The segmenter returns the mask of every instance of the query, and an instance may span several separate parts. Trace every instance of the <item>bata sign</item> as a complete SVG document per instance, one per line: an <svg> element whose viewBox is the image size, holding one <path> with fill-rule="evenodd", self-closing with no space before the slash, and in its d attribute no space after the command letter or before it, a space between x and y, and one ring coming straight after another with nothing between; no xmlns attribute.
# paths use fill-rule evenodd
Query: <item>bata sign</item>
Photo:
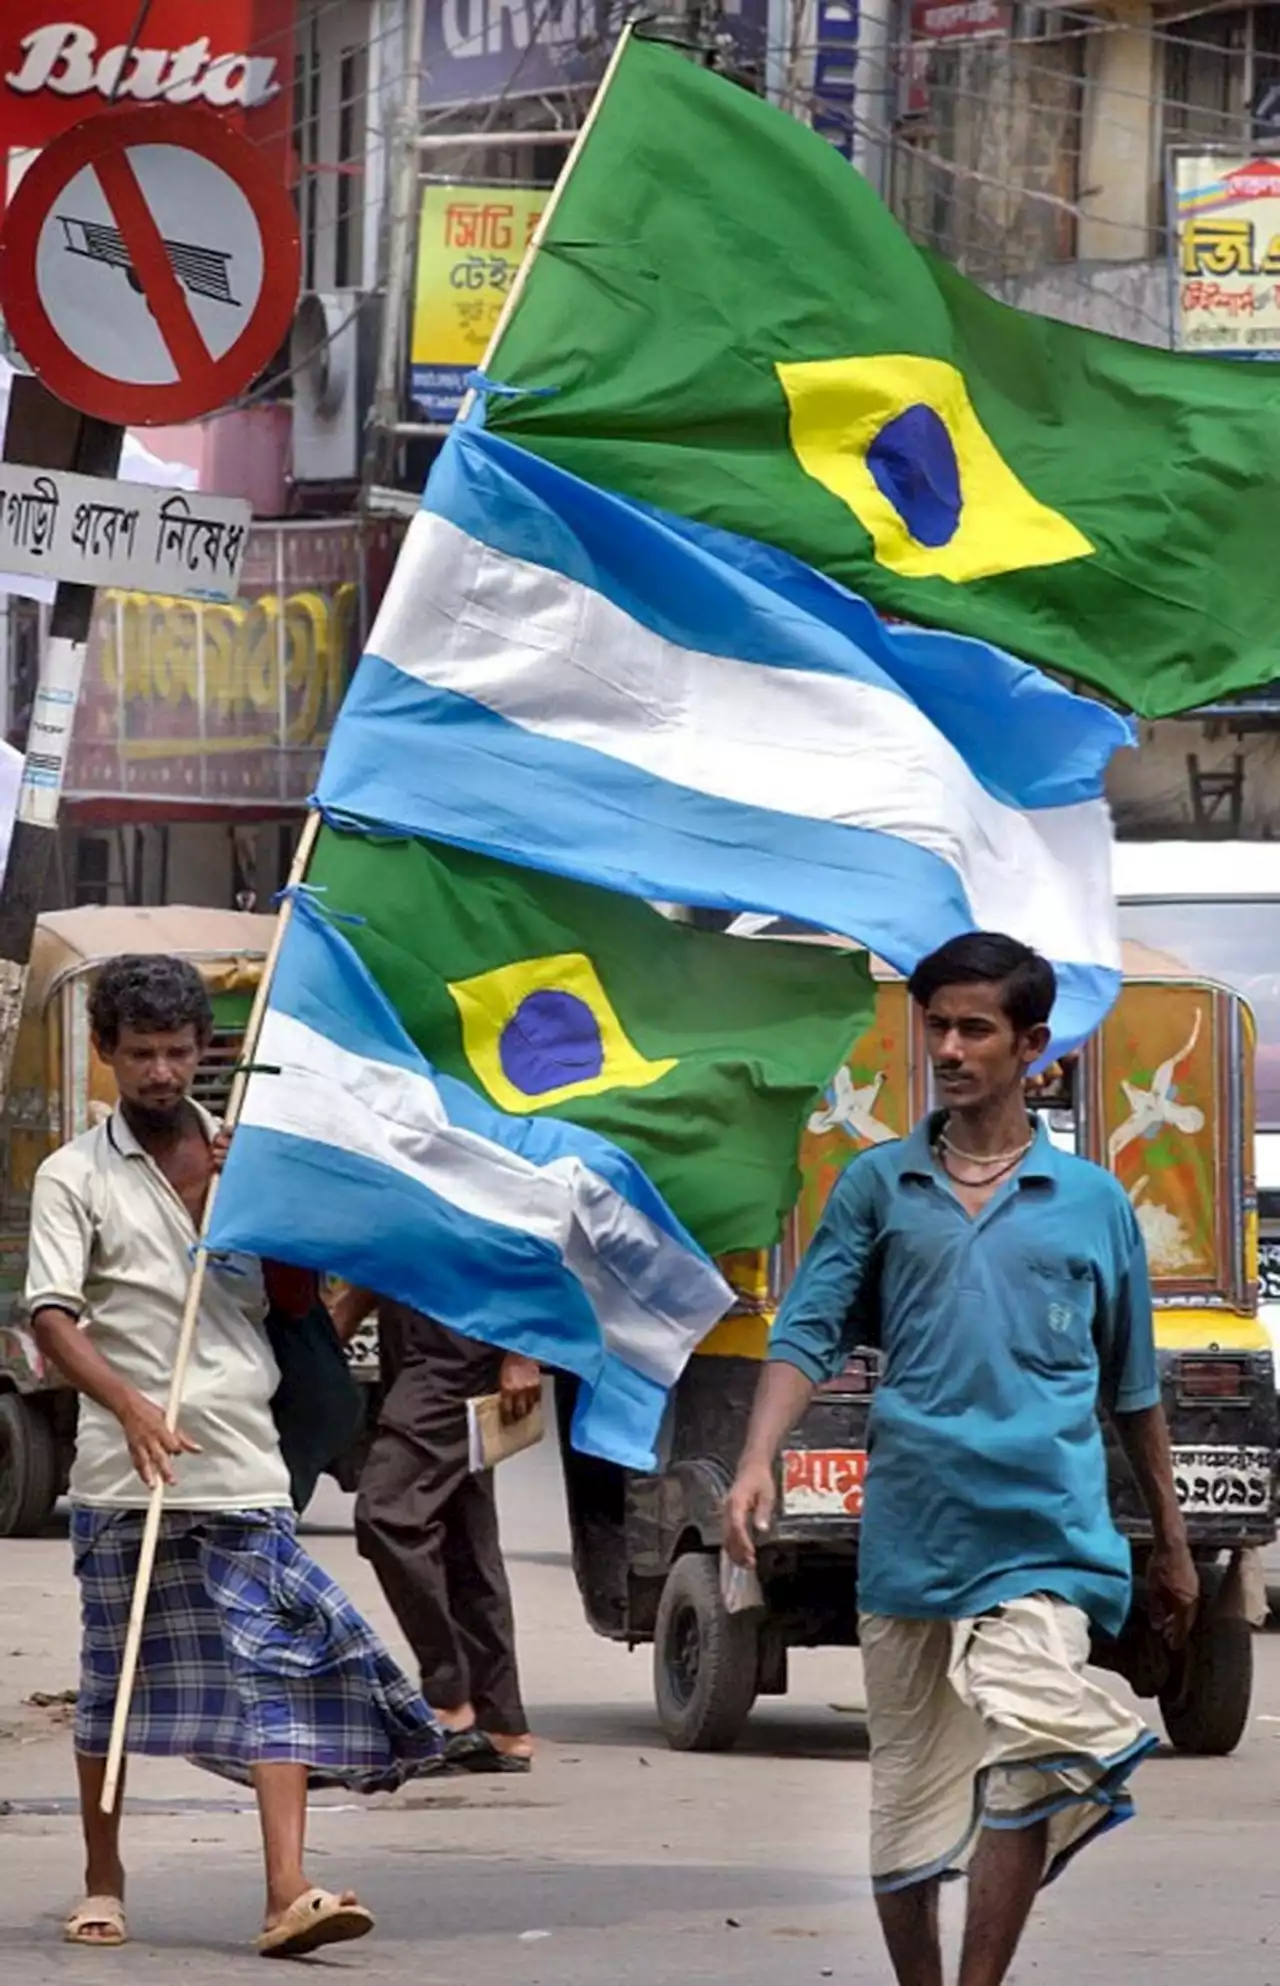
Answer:
<svg viewBox="0 0 1280 1986"><path fill-rule="evenodd" d="M93 30L75 23L55 22L26 36L21 44L25 59L20 68L4 77L11 91L30 95L46 89L67 96L85 96L94 91L105 100L129 98L183 104L202 99L215 107L255 107L278 93L277 59L239 53L213 58L207 35L176 51L121 44L103 50Z"/></svg>
<svg viewBox="0 0 1280 1986"><path fill-rule="evenodd" d="M109 101L199 103L243 118L251 134L267 142L287 132L291 75L293 0L155 0L135 44L131 39L137 16L136 0L72 0L2 0L0 27L0 150L38 148Z"/></svg>

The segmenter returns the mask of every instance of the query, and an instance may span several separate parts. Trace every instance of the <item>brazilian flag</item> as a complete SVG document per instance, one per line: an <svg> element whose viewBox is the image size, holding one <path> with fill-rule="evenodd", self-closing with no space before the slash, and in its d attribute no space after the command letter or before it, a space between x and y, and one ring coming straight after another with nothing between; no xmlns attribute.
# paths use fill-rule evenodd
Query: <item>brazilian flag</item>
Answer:
<svg viewBox="0 0 1280 1986"><path fill-rule="evenodd" d="M690 1232L712 1253L771 1246L798 1192L797 1149L806 1111L872 1018L874 994L866 956L808 945L733 938L674 924L642 902L443 846L323 829L308 872L328 911L351 917L341 927L427 1060L511 1114L557 1116L599 1133L632 1154Z"/></svg>
<svg viewBox="0 0 1280 1986"><path fill-rule="evenodd" d="M1275 609L1273 488L1280 451L1280 368L1172 354L1092 334L1000 305L943 260L913 245L862 178L816 133L666 46L636 38L625 51L556 207L547 238L489 369L501 385L530 391L489 402L493 428L586 480L690 519L780 547L896 617L977 637L1089 682L1145 716L1167 715L1280 676Z"/></svg>

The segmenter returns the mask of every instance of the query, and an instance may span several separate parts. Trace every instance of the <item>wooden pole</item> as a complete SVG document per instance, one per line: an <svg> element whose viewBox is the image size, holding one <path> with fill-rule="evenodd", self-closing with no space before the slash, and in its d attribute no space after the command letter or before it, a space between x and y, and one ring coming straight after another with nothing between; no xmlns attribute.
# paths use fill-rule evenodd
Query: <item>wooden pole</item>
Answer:
<svg viewBox="0 0 1280 1986"><path fill-rule="evenodd" d="M142 1634L163 1514L165 1483L161 1478L153 1485L141 1546L114 1712L101 1804L104 1814L115 1809L124 1758L127 1730ZM219 1176L212 1176L203 1213L200 1240L187 1293L166 1411L166 1425L171 1432L178 1426L186 1373L194 1340L207 1265L207 1251L204 1245L216 1198ZM240 1067L234 1077L225 1119L227 1128L233 1128L239 1116L248 1079L244 1068L254 1060L280 952L293 912L292 893L284 898L256 992L245 1034ZM321 823L319 812L309 814L290 870L290 890L304 879Z"/></svg>
<svg viewBox="0 0 1280 1986"><path fill-rule="evenodd" d="M128 1722L164 1504L165 1485L161 1479L153 1487L142 1540L114 1713L101 1804L104 1814L114 1811L123 1766ZM620 36L595 97L540 220L490 338L481 368L486 371L494 360L569 179L579 161L633 32L629 24ZM254 1060L279 955L293 910L293 890L304 880L323 817L314 810L306 822L291 869L289 884L256 993L244 1041L242 1065ZM207 1262L205 1242L216 1197L218 1181L216 1174L210 1183L201 1226L201 1235L185 1305L166 1413L166 1426L172 1431L178 1424L186 1372L194 1339ZM228 1129L233 1129L241 1111L247 1077L242 1069L234 1079L225 1120ZM465 418L475 397L470 391L460 407L459 418Z"/></svg>
<svg viewBox="0 0 1280 1986"><path fill-rule="evenodd" d="M382 271L383 307L379 335L375 386L362 463L362 507L366 507L369 490L390 473L395 444L395 430L402 394L402 364L406 354L405 331L414 270L414 230L420 204L417 141L421 112L421 93L427 0L411 0L405 25L404 66L400 99L392 118L387 157L386 224L379 250L386 259Z"/></svg>
<svg viewBox="0 0 1280 1986"><path fill-rule="evenodd" d="M94 613L95 588L63 580L57 584L28 730L17 812L0 890L0 1098L8 1092L34 938L47 875L57 844L61 797ZM70 409L31 375L16 374L12 380L3 460L33 467L115 478L119 464L125 429Z"/></svg>

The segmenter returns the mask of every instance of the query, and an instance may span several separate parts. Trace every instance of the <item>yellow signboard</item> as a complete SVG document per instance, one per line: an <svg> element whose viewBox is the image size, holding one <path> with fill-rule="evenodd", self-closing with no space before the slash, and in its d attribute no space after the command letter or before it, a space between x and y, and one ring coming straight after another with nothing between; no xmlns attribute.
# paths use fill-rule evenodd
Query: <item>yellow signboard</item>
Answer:
<svg viewBox="0 0 1280 1986"><path fill-rule="evenodd" d="M445 422L453 419L464 392L467 374L480 364L503 305L549 196L548 190L503 186L432 185L423 189L411 349L411 397L425 420Z"/></svg>
<svg viewBox="0 0 1280 1986"><path fill-rule="evenodd" d="M1280 158L1207 154L1174 157L1178 267L1175 342L1181 349L1203 353L1269 358L1280 354Z"/></svg>

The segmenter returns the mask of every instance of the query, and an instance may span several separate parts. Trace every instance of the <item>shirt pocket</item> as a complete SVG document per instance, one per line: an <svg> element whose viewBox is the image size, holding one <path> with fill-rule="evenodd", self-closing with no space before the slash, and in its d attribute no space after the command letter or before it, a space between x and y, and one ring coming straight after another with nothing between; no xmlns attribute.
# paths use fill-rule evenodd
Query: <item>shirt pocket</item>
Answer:
<svg viewBox="0 0 1280 1986"><path fill-rule="evenodd" d="M1014 1307L1018 1321L1014 1349L1021 1362L1041 1372L1067 1371L1078 1373L1098 1364L1093 1333L1097 1294L1091 1268L1087 1260L1027 1259L1022 1300Z"/></svg>

